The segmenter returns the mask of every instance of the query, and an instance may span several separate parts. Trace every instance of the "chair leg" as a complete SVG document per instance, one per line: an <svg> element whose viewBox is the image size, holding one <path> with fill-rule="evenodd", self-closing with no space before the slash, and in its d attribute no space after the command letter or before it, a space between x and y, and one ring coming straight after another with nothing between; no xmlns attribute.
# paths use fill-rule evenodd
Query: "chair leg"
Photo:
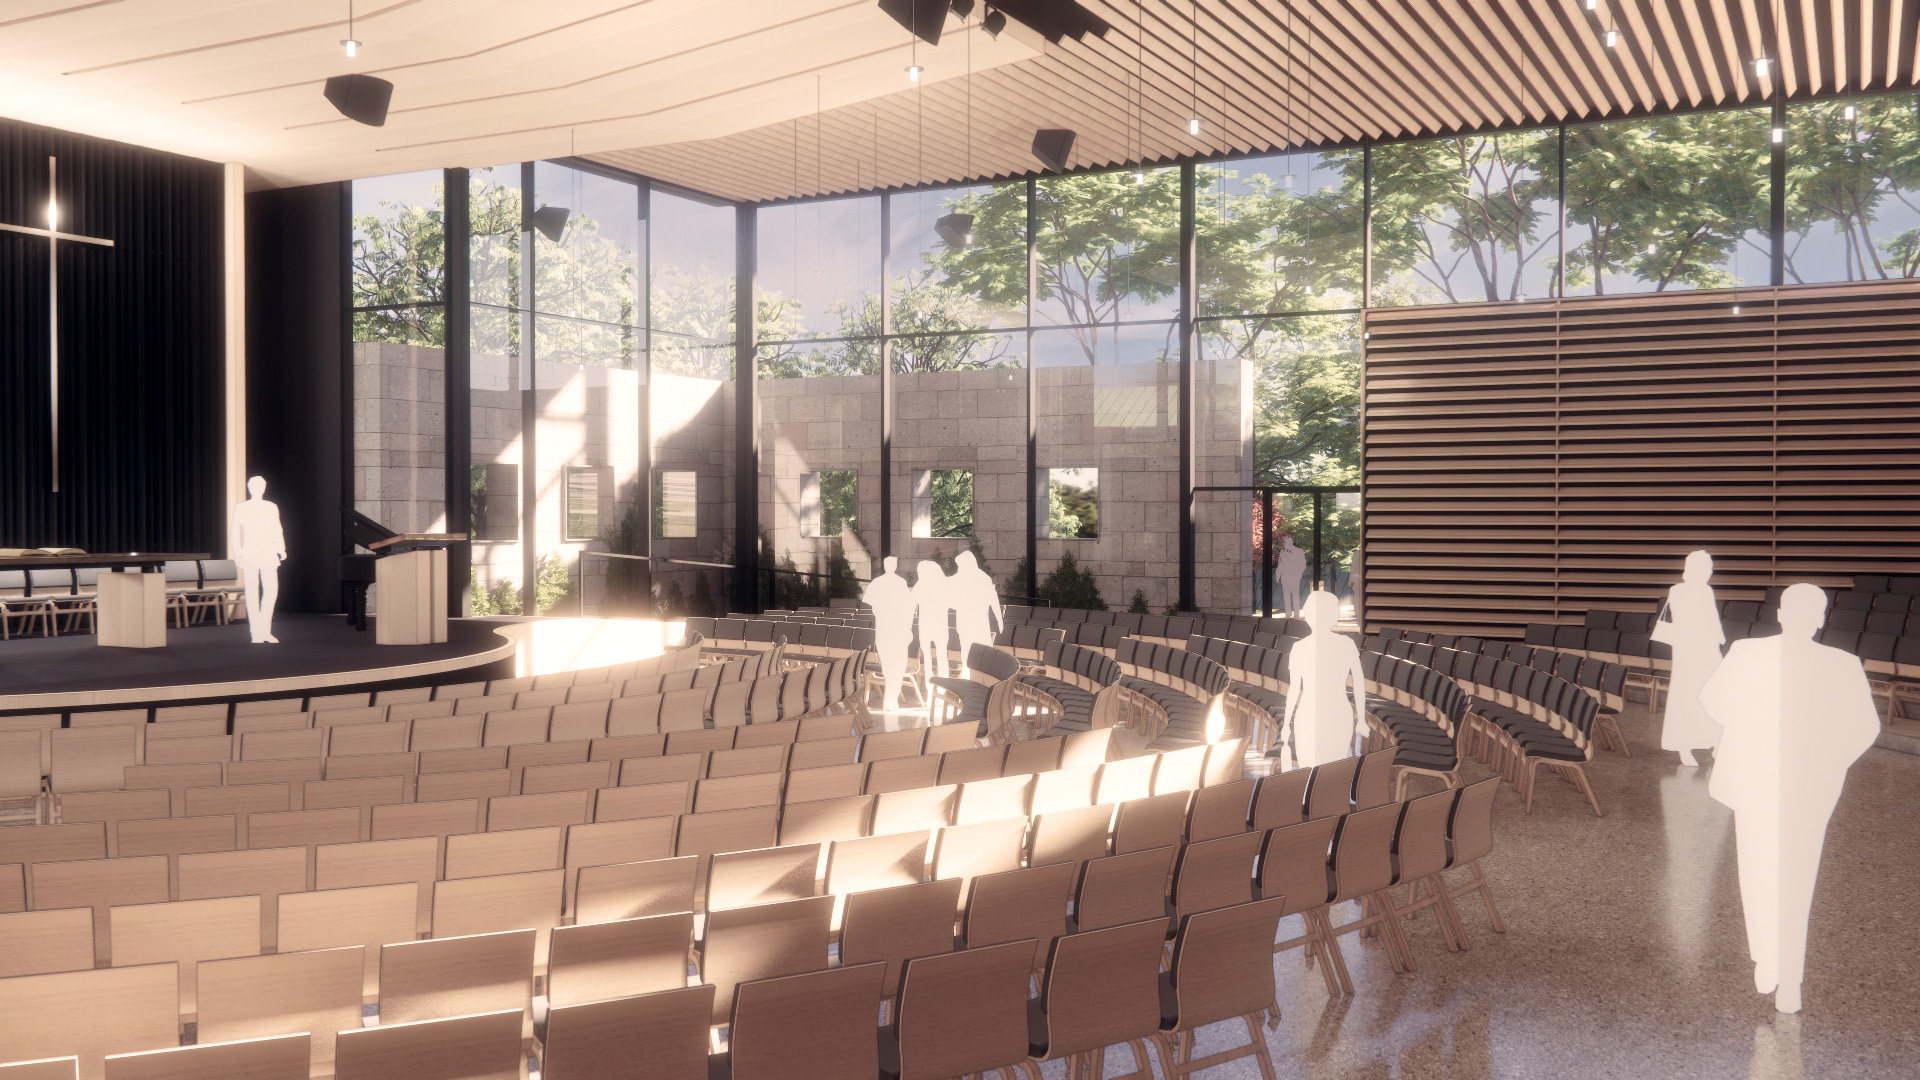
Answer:
<svg viewBox="0 0 1920 1080"><path fill-rule="evenodd" d="M1476 860L1467 864L1467 868L1472 874L1472 881L1463 888L1450 891L1450 899L1458 899L1472 892L1479 893L1487 909L1492 927L1496 933L1505 933L1506 929L1492 898L1488 882Z"/></svg>
<svg viewBox="0 0 1920 1080"><path fill-rule="evenodd" d="M1569 767L1569 771L1577 786L1588 798L1596 817L1604 816L1597 801L1597 797L1587 777L1583 766L1579 765Z"/></svg>

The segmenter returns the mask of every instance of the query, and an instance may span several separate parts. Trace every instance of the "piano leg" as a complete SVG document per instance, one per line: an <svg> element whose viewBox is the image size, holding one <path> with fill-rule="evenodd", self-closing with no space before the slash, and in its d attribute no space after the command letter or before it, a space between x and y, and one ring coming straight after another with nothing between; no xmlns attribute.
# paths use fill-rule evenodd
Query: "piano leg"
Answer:
<svg viewBox="0 0 1920 1080"><path fill-rule="evenodd" d="M351 625L358 631L364 631L368 629L367 616L367 599L369 583L363 582L343 582L343 603Z"/></svg>

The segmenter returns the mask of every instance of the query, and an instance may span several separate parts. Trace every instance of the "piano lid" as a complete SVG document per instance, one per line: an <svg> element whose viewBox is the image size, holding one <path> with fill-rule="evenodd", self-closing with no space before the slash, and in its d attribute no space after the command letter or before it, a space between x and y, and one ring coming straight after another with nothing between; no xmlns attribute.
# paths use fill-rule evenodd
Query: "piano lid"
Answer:
<svg viewBox="0 0 1920 1080"><path fill-rule="evenodd" d="M371 550L381 541L393 539L397 534L364 514L347 507L341 507L343 536L354 544Z"/></svg>

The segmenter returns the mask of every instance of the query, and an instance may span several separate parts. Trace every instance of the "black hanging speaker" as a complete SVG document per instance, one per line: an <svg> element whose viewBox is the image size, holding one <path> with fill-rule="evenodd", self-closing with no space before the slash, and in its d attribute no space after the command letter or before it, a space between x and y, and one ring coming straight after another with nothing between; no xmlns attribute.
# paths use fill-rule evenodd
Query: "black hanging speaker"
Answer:
<svg viewBox="0 0 1920 1080"><path fill-rule="evenodd" d="M1032 146L1032 152L1049 171L1062 172L1066 170L1076 136L1075 131L1064 129L1041 129L1036 132Z"/></svg>
<svg viewBox="0 0 1920 1080"><path fill-rule="evenodd" d="M962 213L952 213L938 218L935 223L935 232L950 248L961 249L971 246L972 238L973 215Z"/></svg>
<svg viewBox="0 0 1920 1080"><path fill-rule="evenodd" d="M887 14L916 37L932 45L938 46L949 6L948 0L879 0L879 7Z"/></svg>
<svg viewBox="0 0 1920 1080"><path fill-rule="evenodd" d="M359 74L348 74L330 77L325 82L324 95L343 116L370 126L384 126L394 86L391 82L374 76Z"/></svg>

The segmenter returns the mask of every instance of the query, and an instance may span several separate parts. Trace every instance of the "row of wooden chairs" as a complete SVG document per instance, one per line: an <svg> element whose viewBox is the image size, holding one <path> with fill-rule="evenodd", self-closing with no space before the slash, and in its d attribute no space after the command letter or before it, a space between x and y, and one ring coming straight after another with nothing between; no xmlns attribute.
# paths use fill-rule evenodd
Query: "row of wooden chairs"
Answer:
<svg viewBox="0 0 1920 1080"><path fill-rule="evenodd" d="M1616 749L1631 758L1631 751L1616 721L1625 706L1625 693L1633 671L1624 665L1550 647L1471 637L1387 629L1369 639L1368 649L1412 660L1418 664L1432 666L1435 649L1453 649L1511 661L1520 666L1549 671L1568 682L1573 682L1597 699L1600 709L1596 727L1603 748Z"/></svg>

